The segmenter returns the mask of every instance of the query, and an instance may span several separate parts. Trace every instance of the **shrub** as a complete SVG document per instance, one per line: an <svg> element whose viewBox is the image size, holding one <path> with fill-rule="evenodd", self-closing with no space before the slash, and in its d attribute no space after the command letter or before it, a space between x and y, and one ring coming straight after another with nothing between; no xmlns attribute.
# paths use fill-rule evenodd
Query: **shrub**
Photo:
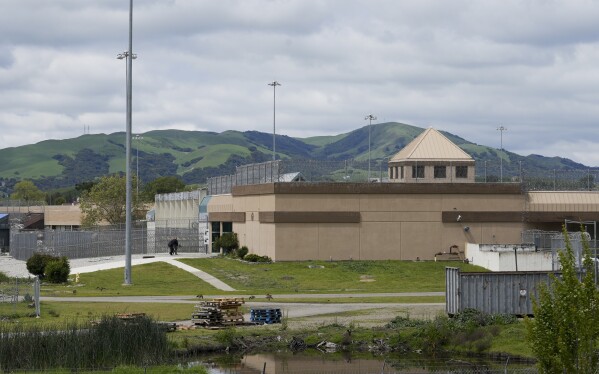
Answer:
<svg viewBox="0 0 599 374"><path fill-rule="evenodd" d="M248 254L244 256L244 260L249 262L253 262L268 263L272 262L272 259L270 257L266 256L261 256L254 254Z"/></svg>
<svg viewBox="0 0 599 374"><path fill-rule="evenodd" d="M32 274L43 278L45 271L46 265L51 261L58 260L58 257L53 256L39 252L34 254L27 260L26 264L27 270Z"/></svg>
<svg viewBox="0 0 599 374"><path fill-rule="evenodd" d="M430 322L424 320L418 319L412 319L408 316L397 316L385 326L389 328L398 328L419 327L419 329Z"/></svg>
<svg viewBox="0 0 599 374"><path fill-rule="evenodd" d="M517 322L517 318L515 316L504 314L488 314L484 312L469 308L454 316L454 320L459 324L466 327L475 327L493 325L506 325L511 324Z"/></svg>
<svg viewBox="0 0 599 374"><path fill-rule="evenodd" d="M45 275L48 280L52 283L62 283L67 282L70 271L70 267L69 262L67 258L63 256L61 258L48 262L45 269Z"/></svg>
<svg viewBox="0 0 599 374"><path fill-rule="evenodd" d="M10 280L8 276L5 273L1 272L0 273L0 283L7 282Z"/></svg>
<svg viewBox="0 0 599 374"><path fill-rule="evenodd" d="M238 239L236 233L225 233L213 242L213 246L217 248L222 248L224 254L227 254L239 248L239 244Z"/></svg>
<svg viewBox="0 0 599 374"><path fill-rule="evenodd" d="M249 250L247 247L248 246L243 246L237 250L236 253L238 258L243 259L248 254Z"/></svg>

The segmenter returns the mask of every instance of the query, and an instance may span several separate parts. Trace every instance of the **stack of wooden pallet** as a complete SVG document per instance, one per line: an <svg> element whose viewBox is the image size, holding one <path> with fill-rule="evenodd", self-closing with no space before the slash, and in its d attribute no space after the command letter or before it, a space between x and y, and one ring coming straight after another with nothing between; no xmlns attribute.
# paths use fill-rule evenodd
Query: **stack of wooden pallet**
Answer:
<svg viewBox="0 0 599 374"><path fill-rule="evenodd" d="M245 321L243 315L240 309L244 302L244 298L224 298L220 299L215 299L208 301L203 301L196 305L193 313L192 314L192 322L197 325L205 325L214 326L230 324L241 324Z"/></svg>
<svg viewBox="0 0 599 374"><path fill-rule="evenodd" d="M281 318L282 314L280 309L276 308L277 309L260 308L262 309L250 309L250 321L252 322L266 324L281 323Z"/></svg>

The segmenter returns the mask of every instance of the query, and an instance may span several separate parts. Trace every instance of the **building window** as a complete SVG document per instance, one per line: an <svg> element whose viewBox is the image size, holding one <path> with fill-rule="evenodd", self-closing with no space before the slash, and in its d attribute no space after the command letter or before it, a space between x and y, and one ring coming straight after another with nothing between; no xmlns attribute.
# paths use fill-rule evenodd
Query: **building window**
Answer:
<svg viewBox="0 0 599 374"><path fill-rule="evenodd" d="M468 176L468 166L456 166L456 178L467 178Z"/></svg>
<svg viewBox="0 0 599 374"><path fill-rule="evenodd" d="M424 166L420 165L416 165L412 166L412 178L424 178Z"/></svg>
<svg viewBox="0 0 599 374"><path fill-rule="evenodd" d="M446 178L446 166L434 166L434 178Z"/></svg>
<svg viewBox="0 0 599 374"><path fill-rule="evenodd" d="M400 179L404 179L404 168L402 165L400 168Z"/></svg>
<svg viewBox="0 0 599 374"><path fill-rule="evenodd" d="M220 236L220 222L211 222L211 234L212 252L215 253L219 253L221 248L217 248L215 245L216 240L221 237Z"/></svg>

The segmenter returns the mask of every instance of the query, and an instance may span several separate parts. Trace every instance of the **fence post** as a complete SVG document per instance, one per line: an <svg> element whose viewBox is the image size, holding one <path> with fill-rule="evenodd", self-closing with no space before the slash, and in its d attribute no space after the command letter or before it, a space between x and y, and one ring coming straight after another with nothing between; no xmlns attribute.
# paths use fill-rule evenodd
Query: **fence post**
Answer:
<svg viewBox="0 0 599 374"><path fill-rule="evenodd" d="M34 298L35 308L36 318L40 318L41 314L40 309L40 283L39 276L35 276L34 287Z"/></svg>

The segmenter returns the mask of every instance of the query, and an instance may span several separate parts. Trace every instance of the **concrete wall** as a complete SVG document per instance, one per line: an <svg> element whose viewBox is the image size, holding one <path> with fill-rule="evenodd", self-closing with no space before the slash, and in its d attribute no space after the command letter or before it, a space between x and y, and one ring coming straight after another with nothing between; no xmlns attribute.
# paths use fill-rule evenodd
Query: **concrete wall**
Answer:
<svg viewBox="0 0 599 374"><path fill-rule="evenodd" d="M54 206L46 206L44 209L44 226L74 226L79 227L81 223L82 216L81 211L78 205L58 205Z"/></svg>
<svg viewBox="0 0 599 374"><path fill-rule="evenodd" d="M156 195L154 208L155 212L155 220L157 223L157 227L160 227L168 222L169 227L176 227L178 226L185 227L189 225L189 221L197 221L199 216L199 205L202 198L207 195L205 190L199 190L195 191L164 194Z"/></svg>
<svg viewBox="0 0 599 374"><path fill-rule="evenodd" d="M474 212L494 218L494 212L510 211L521 212L524 206L524 197L517 188L499 193L486 191L497 191L491 186L486 190L475 184L463 187L475 193L443 192L445 188L434 187L435 193L424 193L418 190L414 193L397 193L404 187L389 183L394 190L387 191L384 186L362 186L368 191L373 188L379 188L374 193L352 192L355 186L327 185L284 186L286 190L278 194L274 185L253 186L246 194L221 195L213 196L208 207L208 213L225 212L242 213L245 221L233 222L233 229L238 235L241 245L246 245L252 253L269 256L278 261L321 259L398 259L411 260L415 259L430 260L439 252L447 252L451 246L457 246L459 251L464 251L464 243L519 243L523 226L518 213L515 222L466 222L443 218L446 212ZM343 218L345 213L355 216Z"/></svg>
<svg viewBox="0 0 599 374"><path fill-rule="evenodd" d="M494 244L481 244L467 243L465 256L472 264L484 267L492 271L552 271L552 253L547 251L535 252L534 246L526 246L506 244L502 245ZM516 247L516 253L514 253L514 247Z"/></svg>

